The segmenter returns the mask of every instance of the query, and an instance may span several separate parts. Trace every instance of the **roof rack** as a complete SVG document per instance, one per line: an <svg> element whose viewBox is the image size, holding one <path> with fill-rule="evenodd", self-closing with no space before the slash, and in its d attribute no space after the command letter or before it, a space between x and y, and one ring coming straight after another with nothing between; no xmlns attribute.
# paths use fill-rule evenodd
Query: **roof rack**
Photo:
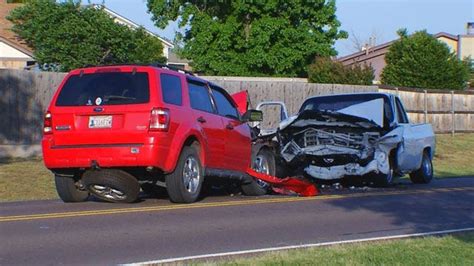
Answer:
<svg viewBox="0 0 474 266"><path fill-rule="evenodd" d="M167 64L160 63L156 62L158 63L153 63L149 65L152 66L158 67L175 71L190 75L195 76L197 76L193 72L186 70L171 66Z"/></svg>
<svg viewBox="0 0 474 266"><path fill-rule="evenodd" d="M112 64L96 65L92 65L90 64L83 66L84 68L91 67L100 67L119 66L150 66L162 68L170 70L179 72L185 74L196 76L196 74L190 71L186 70L185 70L162 63L156 62L157 63L145 64L130 64L125 63L121 64Z"/></svg>

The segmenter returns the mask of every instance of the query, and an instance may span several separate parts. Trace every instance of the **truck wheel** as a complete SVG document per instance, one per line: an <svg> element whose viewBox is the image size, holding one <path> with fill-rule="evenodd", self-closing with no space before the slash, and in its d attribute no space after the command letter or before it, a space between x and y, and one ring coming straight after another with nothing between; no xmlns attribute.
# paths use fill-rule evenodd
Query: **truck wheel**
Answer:
<svg viewBox="0 0 474 266"><path fill-rule="evenodd" d="M65 176L55 175L55 183L57 192L59 196L63 202L81 202L86 201L89 196L89 192L76 181L73 177Z"/></svg>
<svg viewBox="0 0 474 266"><path fill-rule="evenodd" d="M257 172L263 173L269 175L275 175L275 159L273 154L267 149L261 149L257 155L254 159L252 163L252 168ZM267 194L269 190L270 186L265 182L257 179L253 179L252 182L241 185L242 190L245 195L252 196L259 196Z"/></svg>
<svg viewBox="0 0 474 266"><path fill-rule="evenodd" d="M427 152L424 152L423 155L421 165L419 169L411 173L410 174L410 178L413 183L418 184L425 184L430 183L433 177L433 171L432 162Z"/></svg>
<svg viewBox="0 0 474 266"><path fill-rule="evenodd" d="M170 201L177 203L190 203L194 202L198 199L201 189L204 177L204 173L197 149L193 146L185 146L182 151L176 167L174 171L166 176L165 180Z"/></svg>
<svg viewBox="0 0 474 266"><path fill-rule="evenodd" d="M98 198L105 201L119 203L131 203L136 201L139 195L140 187L137 179L125 171L114 169L105 169L101 170L95 170L87 171L83 176L83 181L86 187L90 192L92 194Z"/></svg>

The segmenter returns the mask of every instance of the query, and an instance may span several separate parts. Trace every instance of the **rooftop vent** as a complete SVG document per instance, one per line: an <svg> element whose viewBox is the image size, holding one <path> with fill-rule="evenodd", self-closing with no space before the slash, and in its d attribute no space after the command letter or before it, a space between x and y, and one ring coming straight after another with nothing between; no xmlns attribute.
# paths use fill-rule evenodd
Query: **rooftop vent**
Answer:
<svg viewBox="0 0 474 266"><path fill-rule="evenodd" d="M467 25L467 34L470 35L474 35L474 22L468 22Z"/></svg>

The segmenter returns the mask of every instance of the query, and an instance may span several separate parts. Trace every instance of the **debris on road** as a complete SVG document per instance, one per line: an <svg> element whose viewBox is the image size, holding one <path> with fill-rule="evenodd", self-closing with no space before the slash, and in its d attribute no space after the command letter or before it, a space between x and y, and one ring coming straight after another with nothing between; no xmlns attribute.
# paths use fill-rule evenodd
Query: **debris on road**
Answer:
<svg viewBox="0 0 474 266"><path fill-rule="evenodd" d="M319 191L315 184L311 183L311 182L293 177L279 178L269 175L262 173L257 172L254 170L249 168L246 173L255 178L262 180L271 185L273 190L278 193L283 194L292 195L290 194L295 194L306 197L315 196L319 194Z"/></svg>

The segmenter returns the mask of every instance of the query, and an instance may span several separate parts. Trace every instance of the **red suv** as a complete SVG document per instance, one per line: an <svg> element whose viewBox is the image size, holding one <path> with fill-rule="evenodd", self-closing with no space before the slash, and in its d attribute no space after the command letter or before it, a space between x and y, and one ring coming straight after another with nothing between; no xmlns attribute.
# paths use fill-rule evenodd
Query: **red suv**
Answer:
<svg viewBox="0 0 474 266"><path fill-rule="evenodd" d="M251 161L251 146L250 129L246 122L261 119L261 112L250 110L241 116L232 97L221 87L190 74L160 66L122 65L85 68L71 71L60 85L52 100L44 120L44 136L42 142L44 163L55 175L56 188L61 199L66 202L86 201L90 193L104 200L114 202L132 202L137 200L140 188L150 193L158 184L166 186L171 202L189 203L197 200L205 176L221 176L249 180L246 171ZM258 185L253 179L242 184L247 187Z"/></svg>

